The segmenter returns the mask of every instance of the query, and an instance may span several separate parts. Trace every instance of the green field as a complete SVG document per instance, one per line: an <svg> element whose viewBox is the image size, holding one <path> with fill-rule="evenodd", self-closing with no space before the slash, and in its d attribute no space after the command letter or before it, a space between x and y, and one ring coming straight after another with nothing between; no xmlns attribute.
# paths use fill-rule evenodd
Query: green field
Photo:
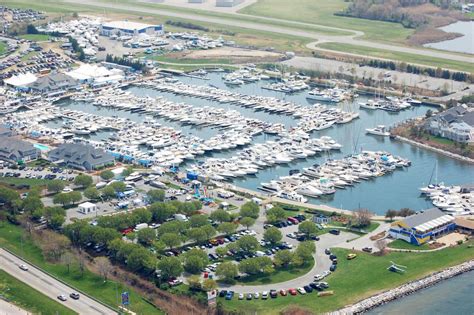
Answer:
<svg viewBox="0 0 474 315"><path fill-rule="evenodd" d="M332 43L324 43L317 46L321 48L337 51L344 53L348 53L371 57L387 59L396 61L429 66L434 67L440 66L444 68L473 73L474 71L474 63L466 63L457 61L425 56L421 55L400 52L396 52L385 50L375 49L368 47L348 44Z"/></svg>
<svg viewBox="0 0 474 315"><path fill-rule="evenodd" d="M346 17L335 16L334 13L342 10L347 7L348 2L341 0L293 0L289 6L288 1L282 0L259 0L258 2L242 9L239 13L276 18L322 25L353 30L363 31L365 34L364 38L375 41L388 42L404 43L408 36L412 34L415 30L403 28L402 24Z"/></svg>
<svg viewBox="0 0 474 315"><path fill-rule="evenodd" d="M275 299L264 300L240 301L234 298L232 301L220 300L228 311L237 311L243 314L280 314L286 308L292 305L307 309L315 313L323 313L338 309L379 292L425 276L433 272L474 258L474 248L467 248L472 242L434 252L418 253L390 253L384 256L375 256L360 252L355 260L348 260L344 258L351 250L336 249L332 251L340 257L337 271L324 280L330 284L329 290L333 290L335 295L326 297L317 297L314 292L306 295L279 297ZM407 267L405 274L395 273L386 270L390 265L390 260ZM277 285L275 289L280 289Z"/></svg>
<svg viewBox="0 0 474 315"><path fill-rule="evenodd" d="M0 55L4 55L2 54L6 53L7 48L7 44L4 42L0 41Z"/></svg>
<svg viewBox="0 0 474 315"><path fill-rule="evenodd" d="M164 55L145 55L145 58L148 59L160 62L181 65L230 65L230 60L228 59L201 59L181 58L177 59L179 58L168 57Z"/></svg>
<svg viewBox="0 0 474 315"><path fill-rule="evenodd" d="M35 314L78 314L73 311L54 300L53 300L2 270L0 270L0 294L11 303L16 305L21 308Z"/></svg>
<svg viewBox="0 0 474 315"><path fill-rule="evenodd" d="M290 267L277 269L269 275L252 275L241 279L236 283L243 285L260 285L267 284L278 283L294 279L304 275L312 269L314 265L314 259L310 262L301 267L295 268Z"/></svg>
<svg viewBox="0 0 474 315"><path fill-rule="evenodd" d="M12 185L16 185L14 186L21 185L29 185L30 187L45 186L46 186L49 181L50 183L50 180L44 179L22 178L8 177L0 177L0 184L4 184L9 186Z"/></svg>
<svg viewBox="0 0 474 315"><path fill-rule="evenodd" d="M405 241L401 240L396 240L394 241L389 243L388 246L388 247L396 249L400 249L419 250L429 250L429 248L428 244L423 244L419 246L411 244Z"/></svg>
<svg viewBox="0 0 474 315"><path fill-rule="evenodd" d="M53 275L61 279L70 285L114 307L119 305L119 296L120 292L126 291L130 292L131 310L140 314L163 314L161 311L146 301L134 291L122 284L111 281L104 282L101 277L87 270L81 275L77 264L73 264L69 273L68 273L66 265L49 263L44 258L40 248L35 245L26 235L25 231L21 227L0 221L0 247L6 248ZM20 241L23 236L23 242Z"/></svg>
<svg viewBox="0 0 474 315"><path fill-rule="evenodd" d="M26 34L24 35L20 35L19 37L27 40L34 41L39 41L37 42L44 41L48 41L50 37L49 35L43 34Z"/></svg>

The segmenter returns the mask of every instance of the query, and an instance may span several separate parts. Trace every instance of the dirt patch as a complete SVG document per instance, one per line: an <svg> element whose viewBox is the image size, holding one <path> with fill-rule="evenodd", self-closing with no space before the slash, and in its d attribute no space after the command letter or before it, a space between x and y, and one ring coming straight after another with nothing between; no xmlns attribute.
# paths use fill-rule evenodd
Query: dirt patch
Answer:
<svg viewBox="0 0 474 315"><path fill-rule="evenodd" d="M279 53L257 50L227 47L222 47L224 48L220 48L209 50L199 50L188 52L182 54L184 58L191 59L228 59L234 62L268 62L277 61L281 60L284 56Z"/></svg>
<svg viewBox="0 0 474 315"><path fill-rule="evenodd" d="M451 40L463 36L463 34L450 32L446 32L440 29L428 26L421 29L417 30L417 32L410 36L408 42L414 45L421 45L429 43L442 42L442 41Z"/></svg>

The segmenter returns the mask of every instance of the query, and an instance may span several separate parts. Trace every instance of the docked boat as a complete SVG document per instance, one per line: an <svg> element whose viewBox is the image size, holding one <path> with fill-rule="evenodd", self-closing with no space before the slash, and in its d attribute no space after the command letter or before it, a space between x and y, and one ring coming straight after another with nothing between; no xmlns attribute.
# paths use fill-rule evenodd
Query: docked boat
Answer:
<svg viewBox="0 0 474 315"><path fill-rule="evenodd" d="M378 125L377 127L373 128L368 128L366 129L366 133L379 136L383 136L385 137L390 135L391 134L387 131L385 126L383 125Z"/></svg>

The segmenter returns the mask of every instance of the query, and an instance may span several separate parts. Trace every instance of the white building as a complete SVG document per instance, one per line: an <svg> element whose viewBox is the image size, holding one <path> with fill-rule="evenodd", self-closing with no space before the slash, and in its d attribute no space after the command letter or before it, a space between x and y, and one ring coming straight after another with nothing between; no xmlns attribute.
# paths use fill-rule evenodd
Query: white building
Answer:
<svg viewBox="0 0 474 315"><path fill-rule="evenodd" d="M78 68L66 73L69 76L73 78L81 83L89 83L102 85L108 83L115 83L120 81L124 78L122 70L118 69L107 69L106 67L88 64L83 64Z"/></svg>
<svg viewBox="0 0 474 315"><path fill-rule="evenodd" d="M244 0L216 0L216 7L233 7L238 5L244 2Z"/></svg>
<svg viewBox="0 0 474 315"><path fill-rule="evenodd" d="M23 74L19 74L10 78L4 80L4 83L8 86L15 88L19 90L27 90L30 88L27 86L35 82L38 78L33 74L29 72Z"/></svg>
<svg viewBox="0 0 474 315"><path fill-rule="evenodd" d="M90 202L86 202L81 204L78 206L78 211L83 214L87 214L92 213L97 211L98 209L97 205Z"/></svg>
<svg viewBox="0 0 474 315"><path fill-rule="evenodd" d="M113 36L111 35L122 36L126 35L134 37L140 34L157 35L164 35L164 30L163 25L153 25L141 23L126 21L114 21L110 22L102 23L100 27L100 35L107 36Z"/></svg>

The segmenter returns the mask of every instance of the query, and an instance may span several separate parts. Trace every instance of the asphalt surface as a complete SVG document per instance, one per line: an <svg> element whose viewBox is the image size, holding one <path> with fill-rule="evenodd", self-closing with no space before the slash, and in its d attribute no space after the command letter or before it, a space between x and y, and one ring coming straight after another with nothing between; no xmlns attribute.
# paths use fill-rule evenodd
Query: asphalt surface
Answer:
<svg viewBox="0 0 474 315"><path fill-rule="evenodd" d="M352 33L352 35L341 36L329 35L325 35L320 33L295 29L255 22L244 21L236 19L206 16L202 15L177 12L164 9L156 9L141 7L135 4L119 3L100 3L90 0L83 0L80 4L95 7L123 10L143 14L154 14L180 18L209 23L213 23L250 29L303 37L314 39L318 42L309 43L307 47L311 49L321 49L316 46L324 42L335 42L362 46L399 52L409 53L458 61L472 63L472 57L463 55L431 50L371 42L359 39L364 33L359 31L336 28L321 25L289 21L273 18L257 17L263 20L293 24L297 26L314 26L327 29L331 29L347 31ZM74 0L65 0L65 2L76 3ZM237 16L243 16L237 13L229 13Z"/></svg>
<svg viewBox="0 0 474 315"><path fill-rule="evenodd" d="M67 301L61 302L67 307L80 314L92 315L93 314L117 314L116 312L82 294L78 300L74 300L69 297L69 293L76 292L73 289L49 276L33 266L18 258L2 249L0 249L0 267L11 275L51 298L58 301L56 296L63 294L67 296ZM28 266L28 270L24 271L19 268L20 263Z"/></svg>
<svg viewBox="0 0 474 315"><path fill-rule="evenodd" d="M25 315L32 314L20 308L19 307L8 302L2 299L0 299L0 315Z"/></svg>

